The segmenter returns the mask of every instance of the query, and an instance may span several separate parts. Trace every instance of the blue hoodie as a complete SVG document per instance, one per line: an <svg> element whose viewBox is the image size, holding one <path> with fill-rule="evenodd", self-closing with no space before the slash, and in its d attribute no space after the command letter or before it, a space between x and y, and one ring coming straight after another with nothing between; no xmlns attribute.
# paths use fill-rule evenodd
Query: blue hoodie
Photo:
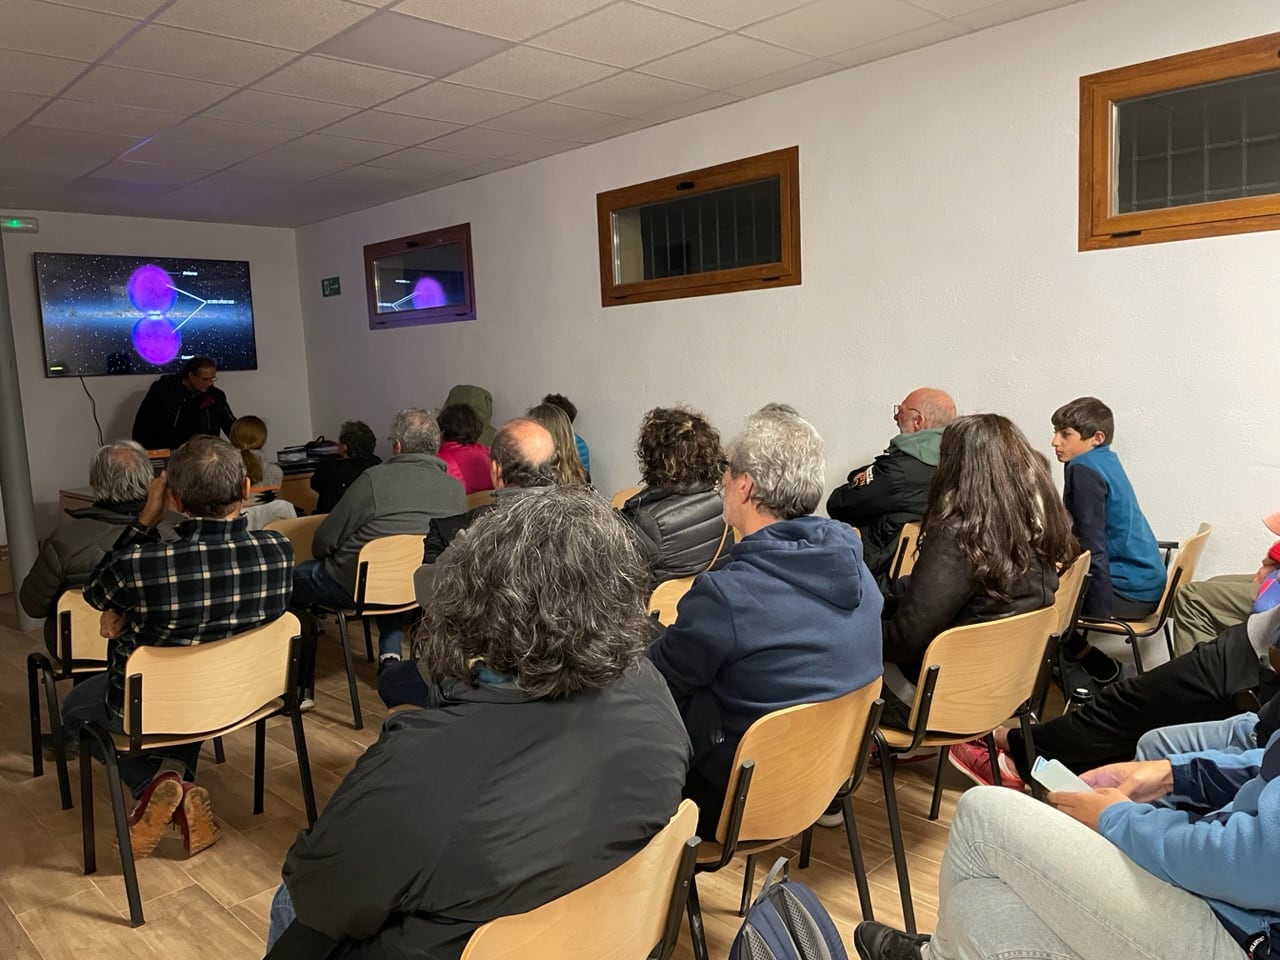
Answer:
<svg viewBox="0 0 1280 960"><path fill-rule="evenodd" d="M1280 946L1280 885L1277 881L1277 867L1280 863L1280 735L1274 733L1267 748L1232 755L1215 751L1169 756L1174 776L1173 794L1214 811L1201 817L1181 810L1123 801L1103 809L1097 830L1143 868L1163 880L1205 899L1223 924L1249 952L1261 940L1269 938L1273 957Z"/></svg>
<svg viewBox="0 0 1280 960"><path fill-rule="evenodd" d="M677 621L649 648L648 655L667 681L694 746L693 768L713 783L727 786L736 746L751 723L771 711L800 704L830 700L864 686L882 675L880 618L883 599L864 562L861 540L848 525L814 515L772 523L736 544L725 567L700 574L679 605Z"/></svg>

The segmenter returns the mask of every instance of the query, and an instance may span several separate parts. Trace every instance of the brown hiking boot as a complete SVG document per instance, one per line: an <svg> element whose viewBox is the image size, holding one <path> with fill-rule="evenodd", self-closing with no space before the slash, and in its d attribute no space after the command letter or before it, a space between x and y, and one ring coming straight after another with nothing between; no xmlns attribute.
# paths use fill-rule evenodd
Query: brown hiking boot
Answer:
<svg viewBox="0 0 1280 960"><path fill-rule="evenodd" d="M184 846L192 857L215 843L223 836L213 817L208 790L193 783L188 782L182 784L183 791L180 805L174 813L173 821L182 831Z"/></svg>
<svg viewBox="0 0 1280 960"><path fill-rule="evenodd" d="M183 785L180 777L175 773L167 771L156 776L144 791L129 818L129 829L133 858L137 860L149 856L155 849L183 800Z"/></svg>

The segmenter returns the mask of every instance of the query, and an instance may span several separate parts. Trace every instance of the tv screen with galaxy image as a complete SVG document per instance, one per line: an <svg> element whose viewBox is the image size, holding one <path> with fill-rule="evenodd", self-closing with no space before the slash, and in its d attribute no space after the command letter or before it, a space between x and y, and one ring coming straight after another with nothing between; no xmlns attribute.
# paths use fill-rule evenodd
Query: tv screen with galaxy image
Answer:
<svg viewBox="0 0 1280 960"><path fill-rule="evenodd" d="M213 357L220 371L257 369L249 262L165 257L139 257L87 254L35 253L34 258L42 322L46 377L151 374L177 371L185 360L198 356Z"/></svg>

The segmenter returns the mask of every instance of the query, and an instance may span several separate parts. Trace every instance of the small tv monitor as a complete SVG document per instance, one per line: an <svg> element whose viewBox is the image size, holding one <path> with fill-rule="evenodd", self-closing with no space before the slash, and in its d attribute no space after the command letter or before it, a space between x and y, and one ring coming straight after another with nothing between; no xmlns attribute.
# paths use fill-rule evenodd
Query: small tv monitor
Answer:
<svg viewBox="0 0 1280 960"><path fill-rule="evenodd" d="M470 231L470 224L466 223L368 245L364 249L369 322L372 329L472 320L476 317Z"/></svg>
<svg viewBox="0 0 1280 960"><path fill-rule="evenodd" d="M213 358L220 370L251 370L257 368L249 262L168 257L140 257L91 254L34 253L34 261L41 316L46 377L147 374L177 371L186 360L199 355Z"/></svg>

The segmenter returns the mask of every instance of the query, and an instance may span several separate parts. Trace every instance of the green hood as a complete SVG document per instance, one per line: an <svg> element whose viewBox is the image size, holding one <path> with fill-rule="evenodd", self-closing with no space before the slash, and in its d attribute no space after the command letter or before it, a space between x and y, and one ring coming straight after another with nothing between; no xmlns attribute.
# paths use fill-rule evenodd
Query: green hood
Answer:
<svg viewBox="0 0 1280 960"><path fill-rule="evenodd" d="M484 429L478 442L486 446L492 445L496 432L491 422L492 414L492 396L488 390L474 385L456 385L451 389L445 402L445 406L456 403L461 403L472 407L481 418L484 424Z"/></svg>
<svg viewBox="0 0 1280 960"><path fill-rule="evenodd" d="M899 449L904 453L928 465L935 466L939 463L939 453L942 428L926 428L912 433L900 433L890 441L890 447Z"/></svg>

